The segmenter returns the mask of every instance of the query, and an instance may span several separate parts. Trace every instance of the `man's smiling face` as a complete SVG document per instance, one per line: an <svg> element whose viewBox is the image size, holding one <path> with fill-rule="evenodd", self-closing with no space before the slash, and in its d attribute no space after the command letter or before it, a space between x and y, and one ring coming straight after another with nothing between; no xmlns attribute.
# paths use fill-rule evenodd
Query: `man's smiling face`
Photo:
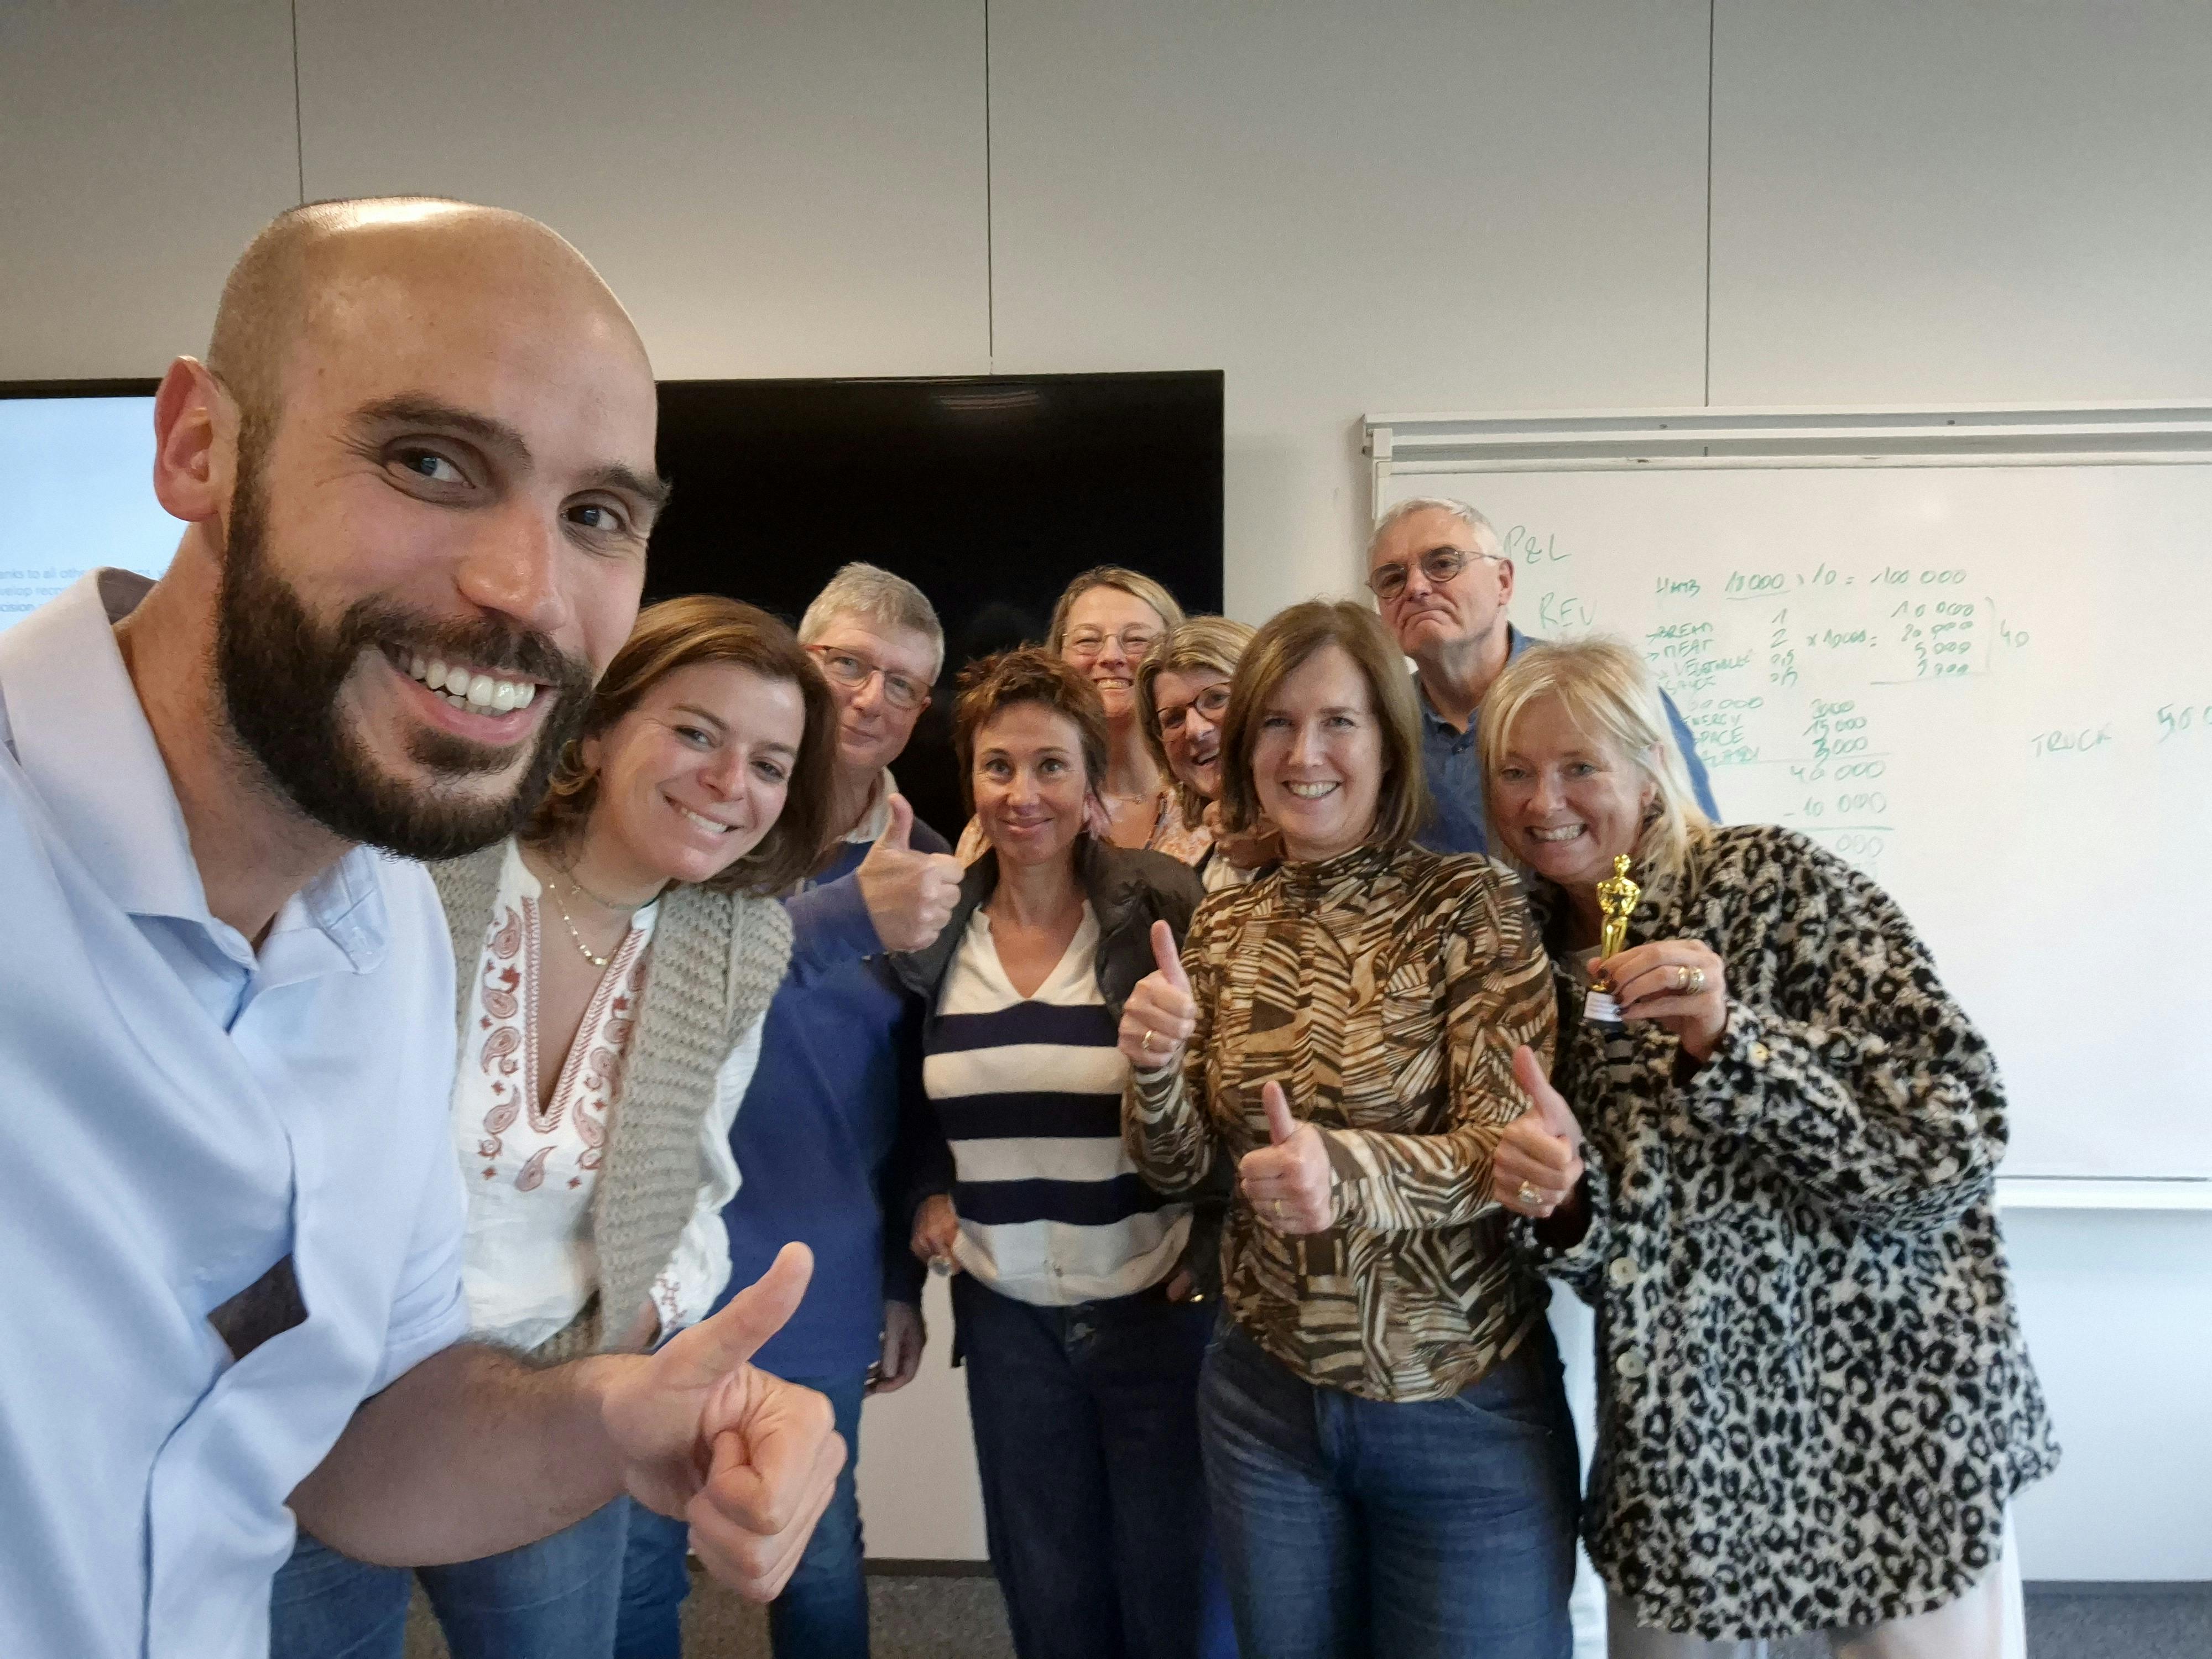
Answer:
<svg viewBox="0 0 2212 1659"><path fill-rule="evenodd" d="M526 816L585 708L592 684L631 629L642 584L647 538L664 492L653 471L654 386L633 331L586 266L549 234L498 217L426 211L422 219L349 229L309 252L293 323L270 343L273 408L244 409L224 548L216 668L233 730L274 786L309 817L344 837L416 857L449 856L498 838Z"/></svg>

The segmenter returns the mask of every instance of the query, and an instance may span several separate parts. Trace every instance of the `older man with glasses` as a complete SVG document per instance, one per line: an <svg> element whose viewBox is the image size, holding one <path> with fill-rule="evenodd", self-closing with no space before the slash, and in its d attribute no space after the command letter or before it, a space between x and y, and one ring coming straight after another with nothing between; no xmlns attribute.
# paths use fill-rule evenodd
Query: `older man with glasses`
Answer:
<svg viewBox="0 0 2212 1659"><path fill-rule="evenodd" d="M1516 571L1490 521L1471 505L1447 497L1415 497L1395 504L1377 520L1369 544L1367 583L1401 649L1413 661L1422 722L1422 757L1437 814L1417 839L1433 850L1447 853L1489 852L1477 742L1477 715L1485 693L1510 659L1531 641L1508 621ZM1701 807L1717 823L1720 817L1691 733L1669 698L1665 708Z"/></svg>
<svg viewBox="0 0 2212 1659"><path fill-rule="evenodd" d="M919 1021L885 966L884 951L919 949L935 940L957 899L961 867L936 831L916 819L890 772L927 704L945 650L941 629L930 601L909 581L867 563L842 567L802 617L798 633L827 680L840 715L832 792L832 837L812 878L787 900L793 928L793 968L765 1017L759 1062L731 1131L741 1186L724 1212L736 1285L789 1238L805 1241L815 1253L815 1279L801 1307L754 1359L771 1375L809 1382L828 1398L853 1457L811 1540L769 1614L777 1659L864 1659L869 1650L860 1520L854 1476L862 1400L910 1381L922 1356L921 1267L906 1249L903 1122L928 1121L920 1087ZM675 1659L680 1651L679 1608L689 1587L684 1528L641 1510L633 1514L617 1654L621 1659ZM898 1209L886 1237L885 1200Z"/></svg>

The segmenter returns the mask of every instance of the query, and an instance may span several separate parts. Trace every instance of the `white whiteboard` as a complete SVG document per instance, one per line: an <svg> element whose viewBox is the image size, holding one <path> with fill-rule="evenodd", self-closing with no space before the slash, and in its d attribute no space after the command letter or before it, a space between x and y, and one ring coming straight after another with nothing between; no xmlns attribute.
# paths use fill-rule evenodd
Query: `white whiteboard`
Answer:
<svg viewBox="0 0 2212 1659"><path fill-rule="evenodd" d="M1377 465L1377 507L1425 493L1470 500L1496 522L1516 566L1516 626L1539 636L1612 632L1639 645L1694 730L1724 818L1784 823L1813 835L1874 875L1901 903L1934 951L1943 978L1993 1042L2014 1108L2007 1175L2163 1176L2212 1173L2212 978L2204 953L2212 880L2212 465L1794 466L1401 474Z"/></svg>

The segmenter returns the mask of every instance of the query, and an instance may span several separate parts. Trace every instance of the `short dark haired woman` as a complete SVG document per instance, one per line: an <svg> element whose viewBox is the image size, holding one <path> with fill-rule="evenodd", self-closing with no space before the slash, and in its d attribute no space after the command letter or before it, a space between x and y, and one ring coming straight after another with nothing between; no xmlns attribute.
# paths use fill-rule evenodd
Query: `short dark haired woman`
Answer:
<svg viewBox="0 0 2212 1659"><path fill-rule="evenodd" d="M1176 1297L1193 1229L1193 1205L1143 1181L1121 1146L1119 1103L1127 1068L1115 1044L1122 1000L1152 964L1152 930L1180 933L1201 894L1192 872L1164 854L1109 846L1089 832L1108 756L1108 719L1092 684L1054 654L1024 648L986 659L966 671L955 717L956 748L986 850L966 872L960 904L934 947L893 960L906 984L926 1001L924 1083L951 1150L945 1187L921 1205L913 1230L915 1254L950 1269L993 1558L1021 1659L1120 1654L1163 1658L1226 1652L1226 1620L1210 1549L1195 1419L1195 1382L1212 1309Z"/></svg>

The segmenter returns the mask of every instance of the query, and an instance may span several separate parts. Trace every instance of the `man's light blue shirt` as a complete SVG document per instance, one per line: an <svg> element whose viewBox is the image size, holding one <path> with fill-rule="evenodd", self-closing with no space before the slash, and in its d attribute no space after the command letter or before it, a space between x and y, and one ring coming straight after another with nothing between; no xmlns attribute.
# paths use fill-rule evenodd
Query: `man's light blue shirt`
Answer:
<svg viewBox="0 0 2212 1659"><path fill-rule="evenodd" d="M434 891L423 871L364 849L349 853L287 903L258 949L210 912L173 788L110 629L149 587L143 577L94 571L0 638L0 1279L8 1309L0 1353L0 1654L92 1659L264 1659L270 1579L294 1540L286 1496L326 1453L361 1400L466 1331L460 1283L465 1201L447 1125L455 1041L451 945ZM208 1316L289 1257L307 1316L234 1358Z"/></svg>
<svg viewBox="0 0 2212 1659"><path fill-rule="evenodd" d="M1462 731L1454 728L1435 712L1415 676L1414 688L1421 720L1421 744L1425 771L1435 807L1435 816L1416 838L1420 844L1442 854L1489 853L1488 833L1478 739L1479 708ZM1671 699L1662 690L1662 701L1699 806L1715 823L1721 821L1705 769L1695 750L1694 738ZM1509 660L1534 641L1516 629L1509 629Z"/></svg>

